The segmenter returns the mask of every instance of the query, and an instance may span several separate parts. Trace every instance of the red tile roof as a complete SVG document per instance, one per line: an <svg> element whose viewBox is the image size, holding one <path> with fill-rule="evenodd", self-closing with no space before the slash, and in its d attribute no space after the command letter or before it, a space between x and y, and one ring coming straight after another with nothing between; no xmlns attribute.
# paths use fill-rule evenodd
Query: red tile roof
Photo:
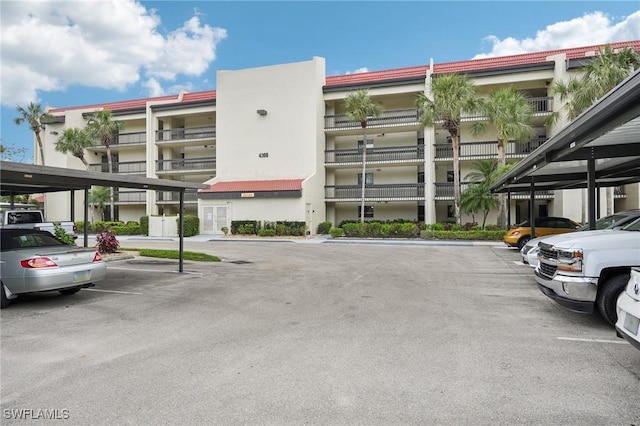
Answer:
<svg viewBox="0 0 640 426"><path fill-rule="evenodd" d="M506 56L434 64L434 74L440 74L484 70L542 63L547 61L548 56L565 53L568 60L586 57L586 53L594 51L605 46L605 44L563 49ZM428 65L410 67L326 77L326 87L369 83L425 77ZM179 95L174 95L98 104L93 105L51 109L49 113L55 115L64 111L80 109L105 108L113 111L133 109L146 107L147 102L166 101L174 100L176 102L163 102L170 104L181 104L216 99L216 90L186 93L180 102ZM640 52L640 40L611 43L612 48L631 47Z"/></svg>
<svg viewBox="0 0 640 426"><path fill-rule="evenodd" d="M224 192L262 192L285 191L298 191L302 189L302 183L303 179L284 179L282 180L266 180L244 181L235 181L219 182L212 184L210 189L205 190L201 190L198 192L213 192L217 193Z"/></svg>
<svg viewBox="0 0 640 426"><path fill-rule="evenodd" d="M586 57L585 53L596 51L606 45L602 44L582 47L530 53L514 55L453 62L438 64L434 64L434 74L440 74L484 70L542 63L547 61L548 56L565 53L568 60ZM335 76L326 77L326 87L367 83L373 83L388 80L399 80L407 78L425 77L429 65L412 67ZM640 40L625 42L611 43L612 48L631 47L640 52Z"/></svg>

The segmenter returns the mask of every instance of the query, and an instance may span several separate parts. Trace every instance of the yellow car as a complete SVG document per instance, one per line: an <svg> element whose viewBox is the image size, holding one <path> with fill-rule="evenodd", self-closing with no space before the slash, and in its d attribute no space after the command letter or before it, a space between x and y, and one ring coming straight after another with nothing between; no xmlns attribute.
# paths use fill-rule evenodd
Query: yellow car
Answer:
<svg viewBox="0 0 640 426"><path fill-rule="evenodd" d="M581 226L570 219L561 217L542 217L540 218L535 218L535 237L539 237L556 234L572 232ZM525 221L512 228L505 234L504 241L508 246L516 247L521 250L532 237L529 219Z"/></svg>

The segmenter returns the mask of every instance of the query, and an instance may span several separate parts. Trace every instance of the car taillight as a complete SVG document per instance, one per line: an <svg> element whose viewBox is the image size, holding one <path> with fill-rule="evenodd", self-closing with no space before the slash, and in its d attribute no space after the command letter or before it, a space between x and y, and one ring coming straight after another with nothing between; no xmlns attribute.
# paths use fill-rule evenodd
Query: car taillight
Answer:
<svg viewBox="0 0 640 426"><path fill-rule="evenodd" d="M26 259L21 261L20 263L23 268L44 268L55 267L59 266L48 257L38 257L36 258Z"/></svg>
<svg viewBox="0 0 640 426"><path fill-rule="evenodd" d="M103 260L99 252L96 251L93 259L93 262L99 262Z"/></svg>
<svg viewBox="0 0 640 426"><path fill-rule="evenodd" d="M520 235L520 231L516 230L517 231L513 231L511 234L512 236L516 236Z"/></svg>
<svg viewBox="0 0 640 426"><path fill-rule="evenodd" d="M73 225L73 232L76 233L77 231L77 226L75 225Z"/></svg>

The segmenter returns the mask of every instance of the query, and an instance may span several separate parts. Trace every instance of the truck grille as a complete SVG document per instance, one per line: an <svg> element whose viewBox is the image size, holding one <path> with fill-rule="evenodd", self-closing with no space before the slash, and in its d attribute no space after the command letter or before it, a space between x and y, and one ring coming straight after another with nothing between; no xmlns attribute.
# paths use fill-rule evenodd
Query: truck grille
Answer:
<svg viewBox="0 0 640 426"><path fill-rule="evenodd" d="M539 262L540 273L552 279L558 267L554 265L550 265L543 262Z"/></svg>
<svg viewBox="0 0 640 426"><path fill-rule="evenodd" d="M540 261L539 263L540 273L552 279L557 269L556 261L558 257L558 251L552 248L554 246L540 242L538 248L539 246L539 251ZM552 260L552 264L546 263L545 260L550 259Z"/></svg>

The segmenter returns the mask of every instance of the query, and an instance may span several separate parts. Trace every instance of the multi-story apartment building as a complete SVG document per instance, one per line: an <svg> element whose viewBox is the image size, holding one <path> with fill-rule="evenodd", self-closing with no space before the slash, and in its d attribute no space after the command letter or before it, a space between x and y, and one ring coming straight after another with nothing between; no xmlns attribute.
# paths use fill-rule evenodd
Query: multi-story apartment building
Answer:
<svg viewBox="0 0 640 426"><path fill-rule="evenodd" d="M536 133L530 140L508 141L505 150L507 161L518 161L528 155L569 122L566 118L547 126L548 116L562 107L561 100L550 91L554 81L566 81L577 74L587 59L597 53L598 46L576 48L430 65L327 77L324 58L316 57L309 61L233 71L217 71L217 90L94 105L49 109L57 119L46 127L44 143L48 165L83 168L78 159L55 152L53 143L66 127L83 127L91 113L106 107L126 126L111 145L114 172L210 184L210 190L186 194L186 212L199 215L203 233L215 233L234 220L304 220L312 233L320 222L327 220L338 225L342 220L359 218L362 199L361 181L365 179L365 219L405 219L431 223L453 220L453 172L452 151L448 132L439 128L422 128L415 102L418 93L429 93L432 78L448 73L464 73L471 77L480 94L486 97L494 90L511 85L524 92L535 110L531 123ZM135 221L145 214L177 214L177 194L121 189L116 190L117 218ZM475 160L498 157L495 132L473 137L470 129L474 121L487 119L478 115L465 115L460 130L460 177L463 192L468 185L465 178ZM563 215L579 221L585 220L585 196L581 190L536 193L536 216ZM383 114L368 121L366 141L360 123L348 121L345 109L346 96L360 89L368 89L372 100L382 106ZM615 189L615 210L640 207L640 187L636 184ZM509 206L512 223L528 217L529 194L512 194ZM99 145L88 150L92 170L107 171L106 148ZM46 204L51 217L64 215L66 194L50 194ZM640 40L611 44L615 48L630 46L640 52ZM363 143L367 143L365 173L363 177ZM472 216L463 216L463 222L471 222ZM606 197L600 197L603 210ZM495 222L495 211L488 219Z"/></svg>

